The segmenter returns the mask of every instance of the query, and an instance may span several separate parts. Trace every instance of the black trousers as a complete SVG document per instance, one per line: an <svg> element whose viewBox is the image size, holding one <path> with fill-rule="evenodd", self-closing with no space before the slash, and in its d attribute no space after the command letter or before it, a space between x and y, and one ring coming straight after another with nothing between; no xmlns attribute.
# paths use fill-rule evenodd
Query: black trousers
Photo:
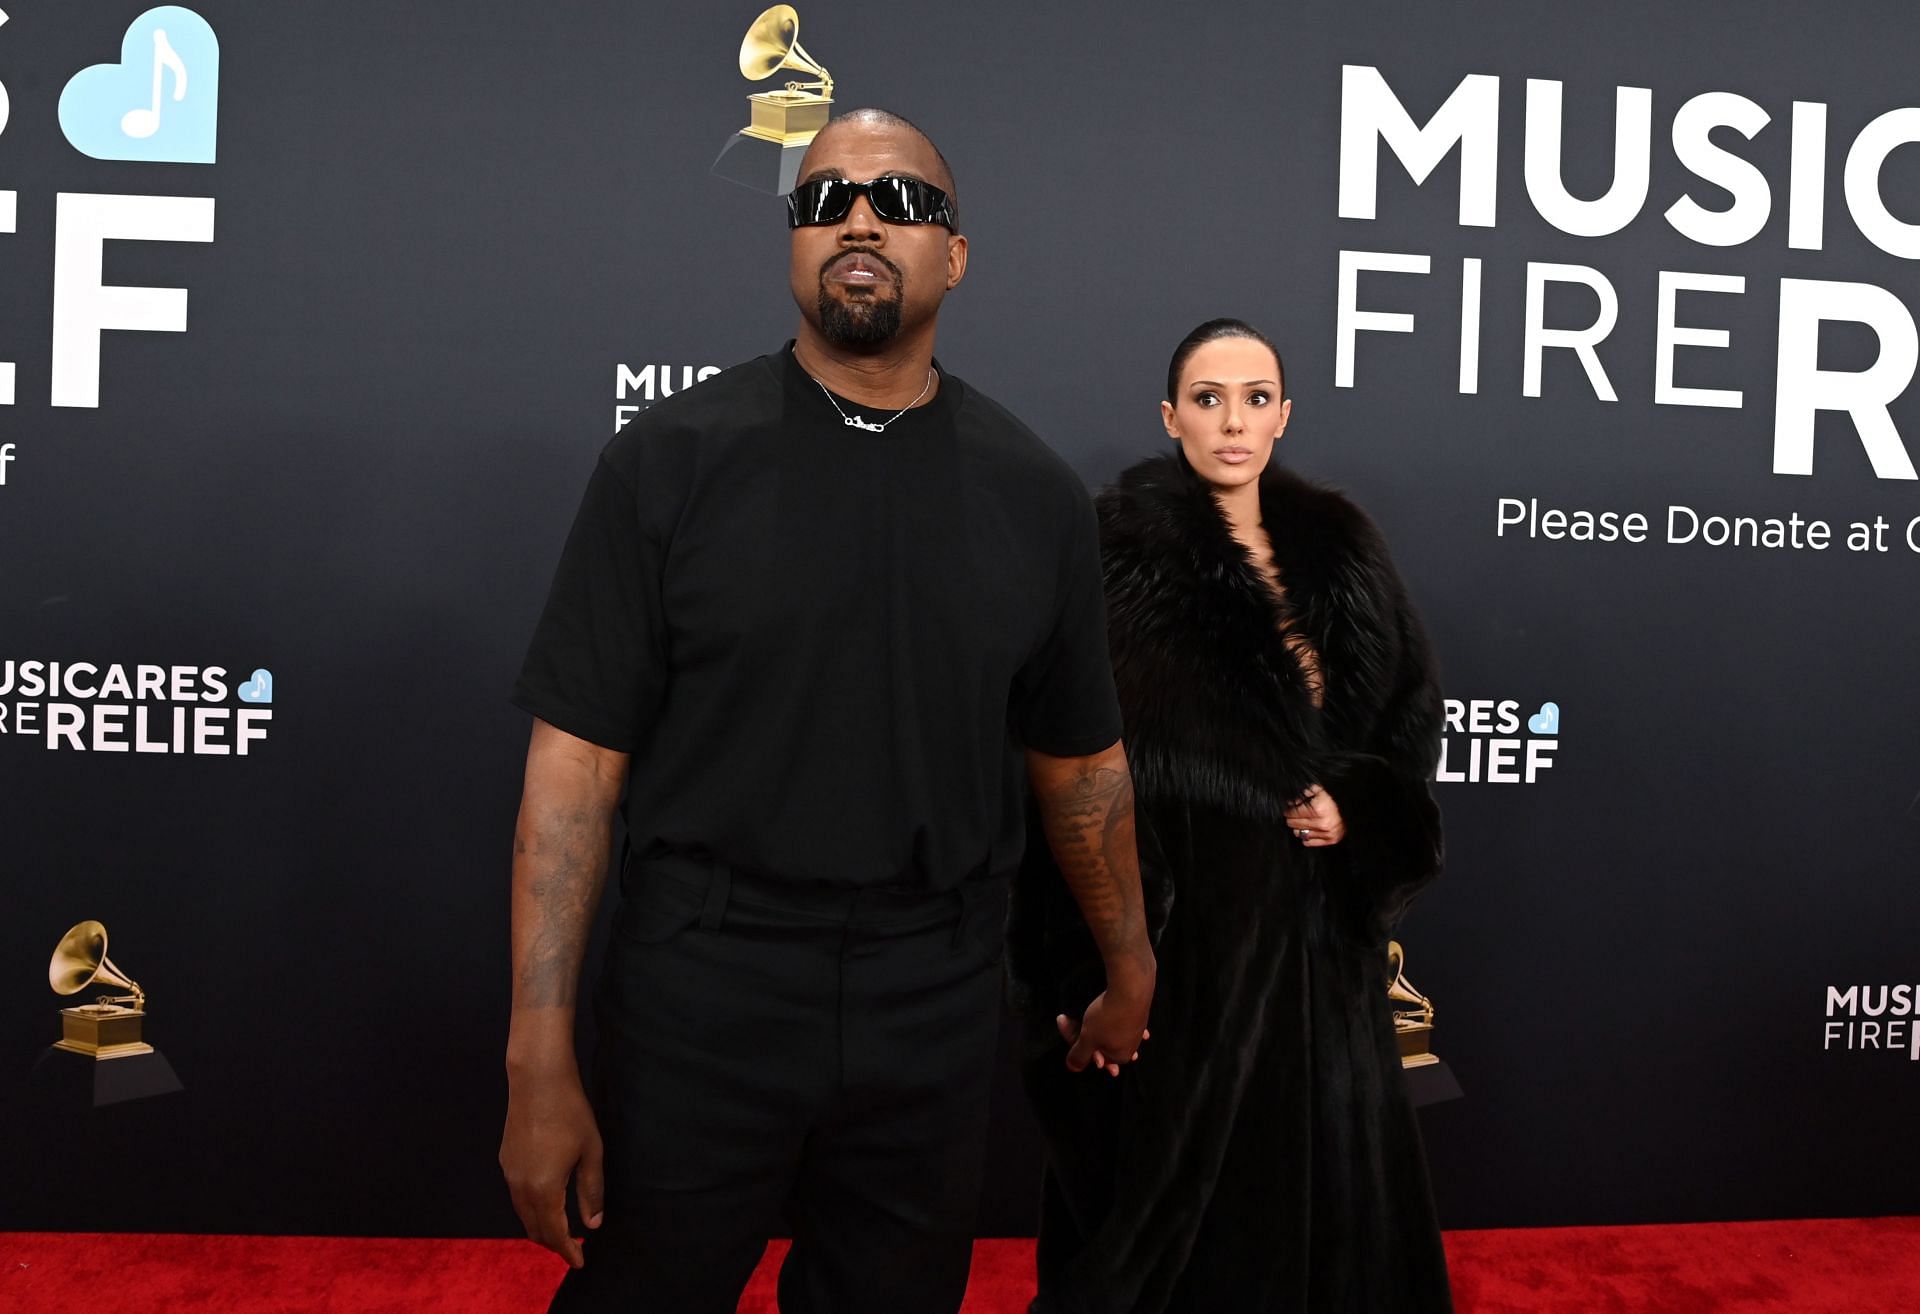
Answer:
<svg viewBox="0 0 1920 1314"><path fill-rule="evenodd" d="M585 1241L585 1267L566 1275L551 1313L732 1314L769 1237L784 1228L794 1239L778 1283L782 1314L954 1314L964 1295L976 1218L998 1023L1006 880L967 881L959 891L835 890L752 879L707 862L675 857L646 861L630 875L595 1003L602 1037L595 1072L596 1102L606 1149L606 1219Z"/></svg>

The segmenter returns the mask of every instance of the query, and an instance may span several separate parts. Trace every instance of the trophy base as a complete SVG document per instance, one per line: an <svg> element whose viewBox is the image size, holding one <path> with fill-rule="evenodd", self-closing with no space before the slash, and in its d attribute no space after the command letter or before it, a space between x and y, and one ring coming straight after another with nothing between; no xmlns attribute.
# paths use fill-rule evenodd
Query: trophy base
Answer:
<svg viewBox="0 0 1920 1314"><path fill-rule="evenodd" d="M1434 1055L1430 1062L1404 1068L1410 1102L1416 1108L1461 1098L1465 1095L1461 1086L1448 1064Z"/></svg>
<svg viewBox="0 0 1920 1314"><path fill-rule="evenodd" d="M799 167L807 151L807 143L786 144L741 132L730 137L713 163L711 173L728 181L765 193L782 196L793 190L798 178Z"/></svg>
<svg viewBox="0 0 1920 1314"><path fill-rule="evenodd" d="M1463 1091L1450 1069L1431 1049L1433 1027L1431 1023L1416 1023L1396 1025L1396 1041L1411 1101L1415 1107L1461 1098Z"/></svg>
<svg viewBox="0 0 1920 1314"><path fill-rule="evenodd" d="M45 1051L34 1067L30 1085L44 1104L64 1108L89 1105L96 1108L180 1091L185 1088L165 1056L149 1045L141 1045L139 1051L113 1054L86 1054L56 1043Z"/></svg>
<svg viewBox="0 0 1920 1314"><path fill-rule="evenodd" d="M804 91L749 94L750 122L741 135L785 146L807 146L828 121L832 101L825 97Z"/></svg>
<svg viewBox="0 0 1920 1314"><path fill-rule="evenodd" d="M95 1004L61 1009L63 1035L55 1048L97 1059L121 1058L154 1052L142 1039L143 1011L112 1004Z"/></svg>
<svg viewBox="0 0 1920 1314"><path fill-rule="evenodd" d="M55 1043L52 1048L100 1061L156 1053L152 1046L143 1042L115 1045L91 1046L63 1040Z"/></svg>
<svg viewBox="0 0 1920 1314"><path fill-rule="evenodd" d="M1438 1061L1431 1051L1431 1043L1433 1028L1430 1022L1396 1025L1396 1038L1403 1065L1409 1068L1428 1065Z"/></svg>

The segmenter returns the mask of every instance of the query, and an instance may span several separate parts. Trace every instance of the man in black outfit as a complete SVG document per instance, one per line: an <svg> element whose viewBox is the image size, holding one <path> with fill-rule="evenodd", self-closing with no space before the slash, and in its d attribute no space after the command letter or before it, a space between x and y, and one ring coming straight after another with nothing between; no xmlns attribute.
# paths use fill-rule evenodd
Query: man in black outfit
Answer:
<svg viewBox="0 0 1920 1314"><path fill-rule="evenodd" d="M933 360L937 309L967 268L949 168L929 139L900 118L869 109L835 119L812 144L790 204L792 290L802 314L796 341L656 404L606 446L590 481L513 698L535 717L515 840L512 900L514 987L502 1164L527 1233L571 1262L553 1310L732 1311L771 1233L792 1229L779 1298L787 1314L949 1314L960 1306L969 1266L998 1021L1000 943L1010 873L1020 859L1028 778L1060 866L1102 948L1109 988L1066 1033L1068 1065L1116 1075L1140 1045L1156 971L1142 916L1128 777L1106 645L1096 527L1079 479L1026 428ZM590 1106L572 1051L577 980L623 794L630 852L596 1008L603 1039ZM589 1236L570 1237L563 1203L570 1176Z"/></svg>

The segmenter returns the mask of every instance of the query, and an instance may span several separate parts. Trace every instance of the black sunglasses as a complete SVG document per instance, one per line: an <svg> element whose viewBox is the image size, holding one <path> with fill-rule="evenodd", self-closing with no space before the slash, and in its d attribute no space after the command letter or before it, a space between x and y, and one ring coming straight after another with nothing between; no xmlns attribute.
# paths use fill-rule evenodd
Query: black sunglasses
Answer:
<svg viewBox="0 0 1920 1314"><path fill-rule="evenodd" d="M840 178L823 178L799 184L788 197L789 227L835 223L847 216L857 196L865 195L877 216L891 223L922 224L937 223L957 232L956 210L951 197L940 188L915 178L887 175L862 183Z"/></svg>

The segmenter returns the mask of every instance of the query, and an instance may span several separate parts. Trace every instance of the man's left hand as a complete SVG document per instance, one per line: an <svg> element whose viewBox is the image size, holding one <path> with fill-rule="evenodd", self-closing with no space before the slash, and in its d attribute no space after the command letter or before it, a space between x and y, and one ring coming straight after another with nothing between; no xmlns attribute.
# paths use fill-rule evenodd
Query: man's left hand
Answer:
<svg viewBox="0 0 1920 1314"><path fill-rule="evenodd" d="M1121 1065L1139 1060L1139 1046L1151 1036L1146 1027L1149 1002L1131 1003L1125 995L1110 989L1095 998L1088 1006L1082 1020L1077 1024L1066 1014L1056 1015L1056 1027L1070 1048L1066 1058L1066 1066L1077 1073L1090 1067L1118 1077Z"/></svg>

